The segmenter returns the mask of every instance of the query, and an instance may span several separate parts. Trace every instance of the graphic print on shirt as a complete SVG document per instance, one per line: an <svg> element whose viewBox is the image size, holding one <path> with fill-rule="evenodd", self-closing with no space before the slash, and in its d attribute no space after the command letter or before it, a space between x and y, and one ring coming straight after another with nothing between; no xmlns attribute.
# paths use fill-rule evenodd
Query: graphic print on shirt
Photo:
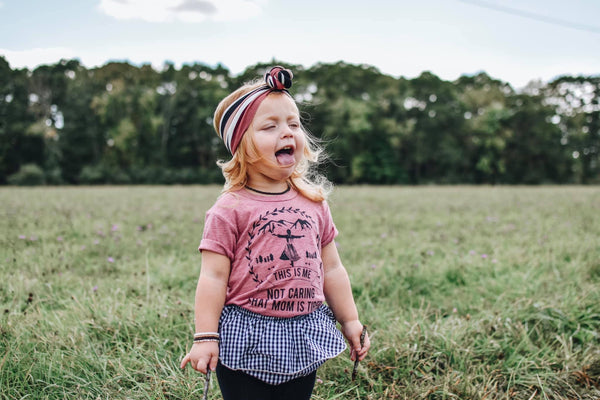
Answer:
<svg viewBox="0 0 600 400"><path fill-rule="evenodd" d="M282 207L264 213L252 224L247 245L245 249L248 266L248 272L257 287L261 286L265 287L266 297L252 298L248 301L251 307L278 311L303 312L310 312L321 305L322 301L312 301L320 291L322 284L322 264L319 256L320 236L314 219L307 213L297 208L289 207Z"/></svg>

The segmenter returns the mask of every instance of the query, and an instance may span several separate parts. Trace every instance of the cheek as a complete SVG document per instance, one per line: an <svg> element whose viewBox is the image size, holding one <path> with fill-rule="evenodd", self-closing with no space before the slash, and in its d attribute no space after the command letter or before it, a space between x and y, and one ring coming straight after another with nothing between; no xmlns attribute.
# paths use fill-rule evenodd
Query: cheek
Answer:
<svg viewBox="0 0 600 400"><path fill-rule="evenodd" d="M306 142L303 138L299 138L298 140L297 147L301 149L304 149L306 146Z"/></svg>
<svg viewBox="0 0 600 400"><path fill-rule="evenodd" d="M259 134L255 134L252 138L254 146L257 152L261 156L265 156L271 154L272 156L274 145L268 136Z"/></svg>
<svg viewBox="0 0 600 400"><path fill-rule="evenodd" d="M305 148L302 146L299 146L294 154L294 157L297 163L301 162L302 160L306 159Z"/></svg>
<svg viewBox="0 0 600 400"><path fill-rule="evenodd" d="M272 147L263 146L258 148L258 151L261 158L274 158L274 153L273 155Z"/></svg>

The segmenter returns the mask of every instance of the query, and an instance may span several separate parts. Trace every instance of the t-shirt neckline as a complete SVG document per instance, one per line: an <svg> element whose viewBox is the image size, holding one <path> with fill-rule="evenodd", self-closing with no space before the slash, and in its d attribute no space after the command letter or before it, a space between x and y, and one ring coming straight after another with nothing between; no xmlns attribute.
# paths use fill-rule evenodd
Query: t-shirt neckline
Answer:
<svg viewBox="0 0 600 400"><path fill-rule="evenodd" d="M238 189L237 194L243 197L258 201L265 202L279 202L293 199L293 198L297 197L298 193L293 187L287 192L282 194L272 195L262 195L251 191L244 188Z"/></svg>

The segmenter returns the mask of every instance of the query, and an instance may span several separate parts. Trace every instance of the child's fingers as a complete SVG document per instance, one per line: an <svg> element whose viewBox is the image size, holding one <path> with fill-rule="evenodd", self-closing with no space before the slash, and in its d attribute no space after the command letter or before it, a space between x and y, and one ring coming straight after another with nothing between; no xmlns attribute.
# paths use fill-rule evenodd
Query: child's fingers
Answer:
<svg viewBox="0 0 600 400"><path fill-rule="evenodd" d="M180 365L180 368L183 369L190 361L190 354L188 353L183 359Z"/></svg>
<svg viewBox="0 0 600 400"><path fill-rule="evenodd" d="M211 358L210 355L208 358L204 358L204 357L198 360L197 364L195 369L200 372L205 374L209 371L208 370L210 364Z"/></svg>
<svg viewBox="0 0 600 400"><path fill-rule="evenodd" d="M206 374L207 372L207 364L201 361L200 361L197 363L196 370L199 372Z"/></svg>
<svg viewBox="0 0 600 400"><path fill-rule="evenodd" d="M218 356L213 356L210 361L209 366L210 370L215 371L217 366L218 360Z"/></svg>
<svg viewBox="0 0 600 400"><path fill-rule="evenodd" d="M370 340L368 335L369 334L365 335L364 344L363 346L358 352L359 361L362 361L366 356L367 355L370 348Z"/></svg>
<svg viewBox="0 0 600 400"><path fill-rule="evenodd" d="M354 361L359 353L361 349L360 340L360 336L356 336L351 338L350 343L350 357L352 361Z"/></svg>
<svg viewBox="0 0 600 400"><path fill-rule="evenodd" d="M189 363L193 369L199 372L206 374L208 369L209 365L211 370L215 370L218 358L214 357L211 358L215 360L207 359L199 359L195 362L191 357L191 353L188 353L183 359L180 366L183 369ZM210 360L210 365L209 363Z"/></svg>
<svg viewBox="0 0 600 400"><path fill-rule="evenodd" d="M369 350L370 346L370 339L367 332L364 337L364 341L361 347L360 335L353 336L350 340L350 346L351 350L350 355L351 360L354 361L358 357L359 361L362 361L366 356Z"/></svg>

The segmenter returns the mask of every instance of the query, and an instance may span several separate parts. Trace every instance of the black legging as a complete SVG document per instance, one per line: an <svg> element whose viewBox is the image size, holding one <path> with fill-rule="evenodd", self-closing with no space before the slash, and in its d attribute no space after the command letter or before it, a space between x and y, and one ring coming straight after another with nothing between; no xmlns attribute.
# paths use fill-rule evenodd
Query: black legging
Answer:
<svg viewBox="0 0 600 400"><path fill-rule="evenodd" d="M294 379L290 381L277 385L271 385L262 381L243 372L229 369L223 366L219 363L216 370L217 377L223 398L223 400L306 400L310 399L315 382L316 376L316 371L306 376Z"/></svg>

